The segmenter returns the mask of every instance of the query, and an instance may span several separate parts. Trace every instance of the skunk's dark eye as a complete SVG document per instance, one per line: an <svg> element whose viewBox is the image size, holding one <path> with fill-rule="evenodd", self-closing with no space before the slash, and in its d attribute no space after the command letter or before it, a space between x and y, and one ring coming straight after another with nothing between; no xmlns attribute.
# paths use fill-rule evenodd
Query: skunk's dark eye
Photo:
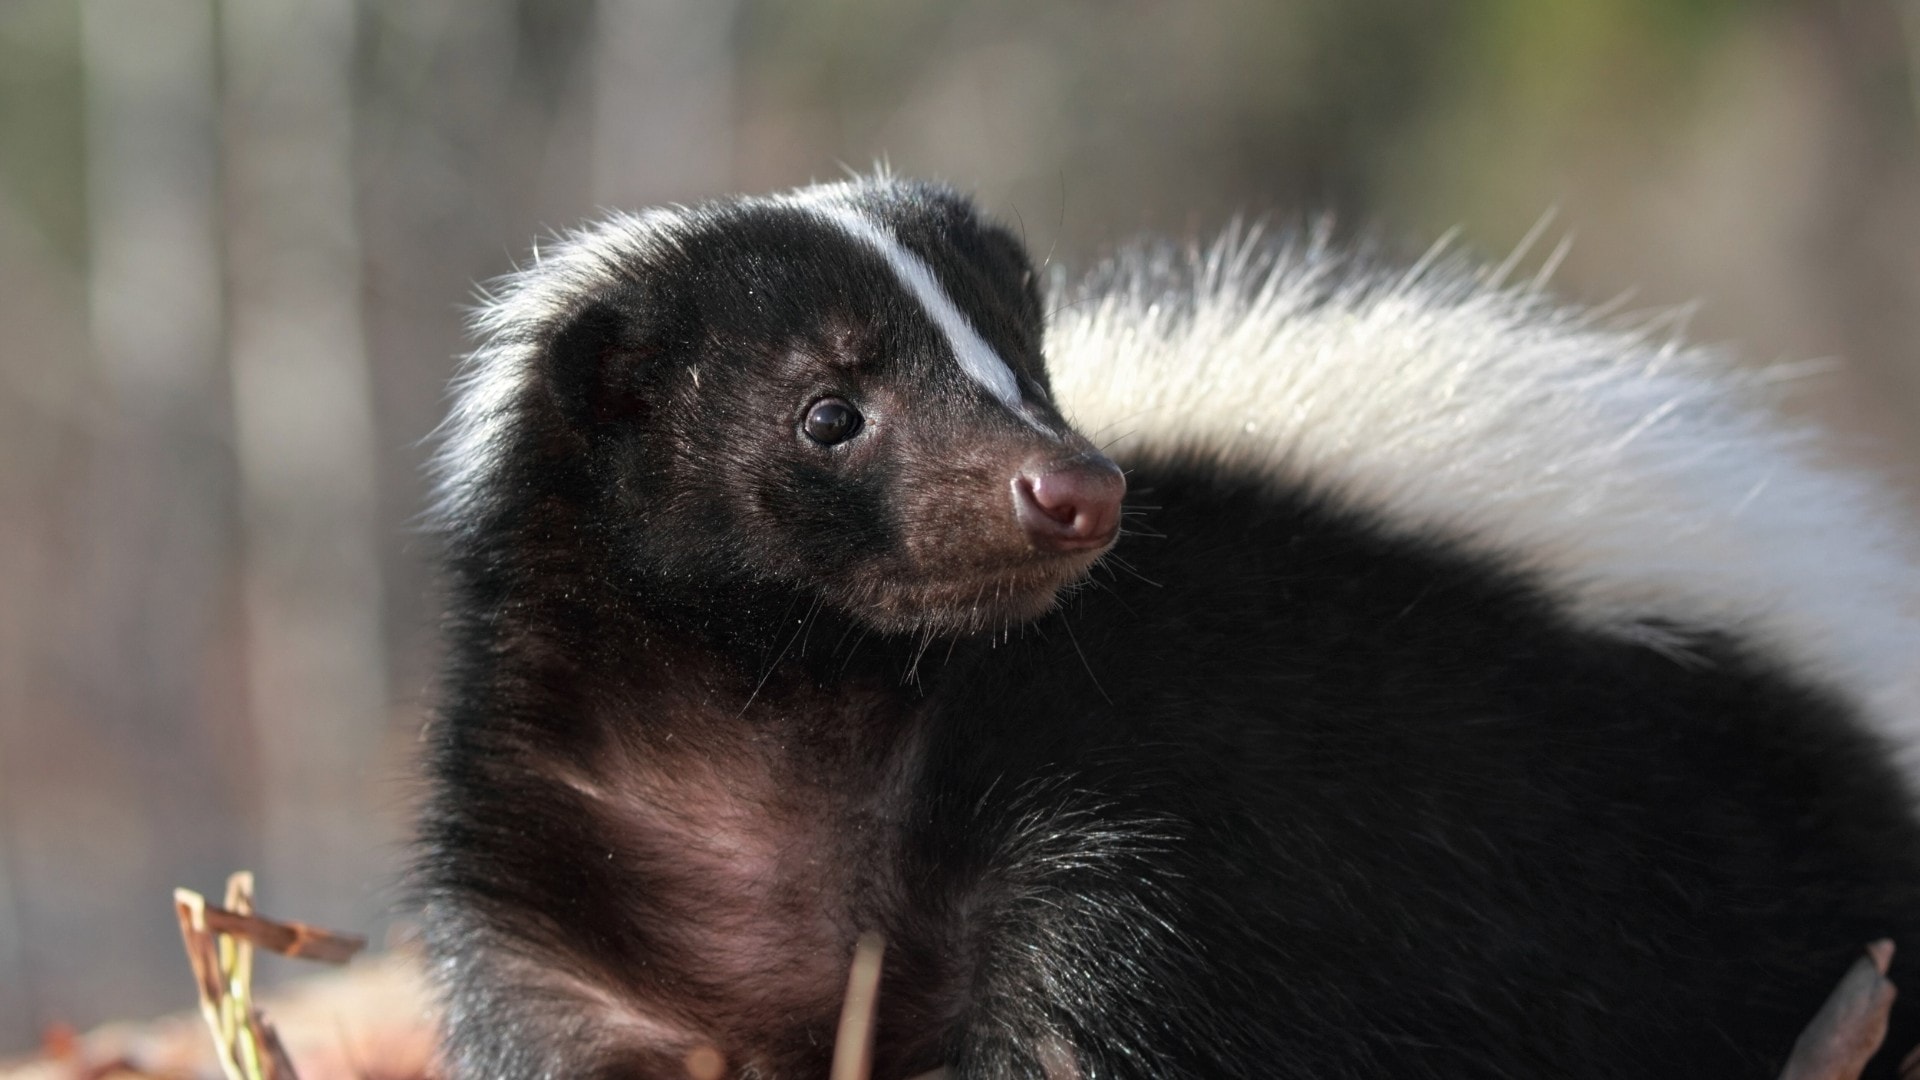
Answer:
<svg viewBox="0 0 1920 1080"><path fill-rule="evenodd" d="M857 432L861 423L861 415L852 405L838 398L825 398L815 403L810 407L803 425L804 434L813 441L822 445L830 446L844 441Z"/></svg>

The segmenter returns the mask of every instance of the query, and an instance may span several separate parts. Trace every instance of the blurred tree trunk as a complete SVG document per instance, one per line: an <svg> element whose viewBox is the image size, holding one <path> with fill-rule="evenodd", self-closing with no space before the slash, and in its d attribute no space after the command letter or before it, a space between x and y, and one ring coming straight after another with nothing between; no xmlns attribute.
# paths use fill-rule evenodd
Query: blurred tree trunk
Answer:
<svg viewBox="0 0 1920 1080"><path fill-rule="evenodd" d="M632 208L678 199L691 200L723 193L731 184L734 125L731 104L734 68L731 36L738 0L706 0L698 5L667 0L600 0L596 13L591 196L600 206Z"/></svg>
<svg viewBox="0 0 1920 1080"><path fill-rule="evenodd" d="M248 665L261 809L260 881L265 902L295 918L343 927L370 928L384 908L378 765L386 702L380 569L375 532L374 432L361 317L361 266L354 200L352 74L356 28L354 0L251 0L222 6L231 357L243 524Z"/></svg>
<svg viewBox="0 0 1920 1080"><path fill-rule="evenodd" d="M88 1019L150 1002L178 947L168 939L163 900L176 875L238 858L245 839L232 775L216 768L224 742L208 662L227 626L225 565L232 546L217 240L214 33L210 0L85 0L77 9L85 110L87 252L87 385L67 417L90 443L73 473L37 479L54 522L41 522L34 603L19 609L39 614L22 646L33 668L0 750L0 784L28 796L6 799L5 873L11 928L0 932L0 979L24 1000L6 1000L9 1041L54 1018ZM151 907L132 909L131 897L149 898Z"/></svg>
<svg viewBox="0 0 1920 1080"><path fill-rule="evenodd" d="M1901 451L1883 463L1904 468L1910 496L1920 499L1920 474L1912 463L1920 458L1920 201L1913 196L1920 190L1920 1L1905 0L1904 8L1861 0L1841 0L1796 12L1794 26L1802 28L1831 96L1830 113L1818 130L1823 143L1821 179L1828 188L1803 245L1811 257L1804 264L1805 287L1828 320L1840 352L1861 372L1860 401L1844 423L1890 422Z"/></svg>

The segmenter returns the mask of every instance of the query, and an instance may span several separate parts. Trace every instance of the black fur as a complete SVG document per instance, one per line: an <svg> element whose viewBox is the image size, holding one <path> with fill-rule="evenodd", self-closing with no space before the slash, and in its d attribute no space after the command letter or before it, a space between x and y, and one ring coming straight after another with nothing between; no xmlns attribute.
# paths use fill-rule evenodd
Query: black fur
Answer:
<svg viewBox="0 0 1920 1080"><path fill-rule="evenodd" d="M1834 698L1785 676L1739 640L1700 626L1685 660L1578 629L1523 574L1229 469L1202 449L1130 461L1130 485L1150 524L1076 592L1086 562L1035 557L1009 531L1006 470L1085 445L1047 442L959 374L934 326L877 259L791 203L744 199L645 225L646 244L603 243L607 273L504 329L488 348L525 347L537 359L447 523L452 611L446 697L432 743L419 873L454 1077L680 1077L693 1046L716 1045L737 1077L824 1076L852 941L867 929L888 940L874 1076L896 1079L945 1064L961 1077L1768 1077L1865 941L1884 936L1920 950L1920 837L1886 752ZM945 189L875 180L828 193L889 224L1008 363L1049 425L1038 295L1019 245ZM830 449L795 438L805 405L830 391L871 412L862 436ZM1914 1009L1900 1008L1890 1046L1920 1039Z"/></svg>

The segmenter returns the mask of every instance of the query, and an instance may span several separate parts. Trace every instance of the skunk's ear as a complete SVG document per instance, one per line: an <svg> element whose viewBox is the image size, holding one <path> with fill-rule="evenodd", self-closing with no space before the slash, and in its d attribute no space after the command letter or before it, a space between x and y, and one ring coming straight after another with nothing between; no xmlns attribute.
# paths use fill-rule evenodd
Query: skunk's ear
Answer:
<svg viewBox="0 0 1920 1080"><path fill-rule="evenodd" d="M573 315L552 338L543 352L543 365L553 396L567 422L583 426L599 425L635 415L644 408L653 374L659 369L658 359L667 349L664 299L637 285L592 300Z"/></svg>

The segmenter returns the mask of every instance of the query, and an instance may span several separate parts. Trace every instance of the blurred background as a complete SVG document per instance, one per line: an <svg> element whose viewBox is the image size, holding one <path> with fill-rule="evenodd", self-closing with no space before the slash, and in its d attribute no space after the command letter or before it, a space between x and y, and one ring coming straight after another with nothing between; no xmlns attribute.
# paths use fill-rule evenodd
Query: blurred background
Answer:
<svg viewBox="0 0 1920 1080"><path fill-rule="evenodd" d="M432 695L436 619L421 470L475 283L509 270L536 237L610 208L779 188L889 159L897 171L949 179L1022 228L1036 254L1081 267L1133 234L1205 235L1242 212L1286 225L1322 214L1411 256L1457 225L1461 247L1498 260L1551 210L1544 248L1573 240L1555 280L1568 297L1635 308L1696 304L1688 333L1756 362L1831 357L1840 363L1800 387L1795 407L1906 484L1920 455L1920 0L1249 0L1245 2L821 0L0 0L0 1055L32 1045L42 1027L191 1007L192 991L167 899L176 884L216 893L228 869L257 868L267 912L386 935L412 795L408 764Z"/></svg>

